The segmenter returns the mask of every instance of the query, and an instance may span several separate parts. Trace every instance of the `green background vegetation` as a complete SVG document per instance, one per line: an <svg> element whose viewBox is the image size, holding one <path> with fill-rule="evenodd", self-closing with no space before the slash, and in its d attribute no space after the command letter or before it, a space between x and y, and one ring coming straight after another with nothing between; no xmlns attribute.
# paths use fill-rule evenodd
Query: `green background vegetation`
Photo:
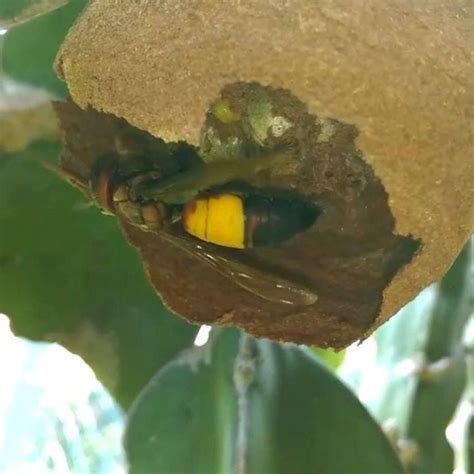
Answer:
<svg viewBox="0 0 474 474"><path fill-rule="evenodd" d="M371 338L376 351L370 360L351 361L349 350L340 372L353 391L334 373L344 355L253 339L234 329L212 331L209 343L203 347L192 346L198 329L168 314L147 282L138 255L125 241L113 219L104 218L75 191L41 166L42 162L57 163L60 143L39 141L16 155L0 155L0 312L9 315L15 334L37 341L56 341L83 357L127 413L128 419L125 446L132 473L216 473L245 472L258 474L297 473L403 473L400 456L411 474L445 474L453 471L453 451L446 440L445 431L466 389L472 391L472 380L466 381L469 342L462 338L472 310L472 274L471 251L467 246L443 281L424 292ZM61 41L86 1L73 0L66 6L11 28L4 39L3 67L6 74L19 81L43 88L64 99L67 88L53 75L52 64ZM466 464L470 455L467 445L458 447ZM365 409L355 394L367 394L369 386ZM381 429L391 422L390 441ZM0 10L0 17L8 15L8 0Z"/></svg>

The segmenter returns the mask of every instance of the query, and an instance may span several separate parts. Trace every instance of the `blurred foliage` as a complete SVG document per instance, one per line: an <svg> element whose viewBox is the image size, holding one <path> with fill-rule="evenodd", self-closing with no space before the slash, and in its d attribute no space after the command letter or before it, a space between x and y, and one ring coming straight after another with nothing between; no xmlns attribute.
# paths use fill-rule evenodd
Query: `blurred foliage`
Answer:
<svg viewBox="0 0 474 474"><path fill-rule="evenodd" d="M36 473L63 474L67 473L93 474L125 473L124 453L120 443L124 425L124 417L110 396L95 378L91 370L78 358L59 346L34 342L14 337L8 329L6 317L0 315L0 357L9 359L9 364L0 364L1 391L0 396L0 432L9 434L0 438L0 472L7 474Z"/></svg>
<svg viewBox="0 0 474 474"><path fill-rule="evenodd" d="M9 153L15 153L23 150L32 142L42 138L49 139L55 139L59 138L59 132L54 111L50 103L47 103L30 109L13 111L0 117L0 152Z"/></svg>
<svg viewBox="0 0 474 474"><path fill-rule="evenodd" d="M322 362L329 368L334 371L341 365L344 359L345 355L345 351L336 351L332 349L324 349L313 346L309 348L317 358Z"/></svg>
<svg viewBox="0 0 474 474"><path fill-rule="evenodd" d="M156 375L131 409L126 444L132 473L165 472L169 474L193 473L198 474L241 472L263 474L324 472L331 473L402 473L398 460L381 431L346 387L312 357L309 352L295 346L254 339L238 331L222 330L213 333L207 346L191 351L180 359L169 364Z"/></svg>
<svg viewBox="0 0 474 474"><path fill-rule="evenodd" d="M464 345L466 357L466 386L462 397L457 408L456 414L448 432L448 438L454 451L456 464L455 465L459 472L463 473L474 474L474 290L471 295L473 311L464 335Z"/></svg>
<svg viewBox="0 0 474 474"><path fill-rule="evenodd" d="M436 302L430 314L430 322L426 336L421 367L413 374L416 379L416 389L411 405L412 410L407 431L407 438L415 440L419 447L420 454L409 471L418 474L431 474L437 470L448 472L453 469L453 454L445 436L446 429L452 418L466 383L466 371L462 339L463 331L472 312L470 296L473 286L470 249L466 248L446 275L436 288L437 294Z"/></svg>
<svg viewBox="0 0 474 474"><path fill-rule="evenodd" d="M371 357L349 360L342 367L341 373L363 400L381 424L395 424L401 447L409 440L411 446L416 445L417 454L410 459L408 472L415 474L450 473L453 469L453 452L447 441L445 433L464 389L466 380L465 352L462 342L463 331L472 312L472 257L470 247L467 246L442 281L424 291L421 295L375 333L373 342L369 341L366 345L376 344Z"/></svg>
<svg viewBox="0 0 474 474"><path fill-rule="evenodd" d="M6 28L30 20L35 17L44 14L61 6L67 3L70 0L3 0L0 4L0 27Z"/></svg>
<svg viewBox="0 0 474 474"><path fill-rule="evenodd" d="M66 97L67 89L64 83L57 78L53 69L54 60L60 45L73 22L88 0L72 0L67 5L12 28L5 34L3 52L3 68L6 74L19 81L46 89L60 97Z"/></svg>
<svg viewBox="0 0 474 474"><path fill-rule="evenodd" d="M35 0L3 0L0 6L0 25L5 27L9 24L14 23L15 17L20 16L21 12L27 10L28 6L35 3Z"/></svg>
<svg viewBox="0 0 474 474"><path fill-rule="evenodd" d="M40 166L41 161L55 162L60 149L58 143L41 142L15 155L0 155L0 312L8 313L17 334L36 340L57 341L83 357L124 408L133 404L126 442L133 472L227 473L236 468L249 473L324 472L401 474L402 470L384 435L354 397L332 373L318 363L309 352L298 347L255 340L233 330L219 330L203 348L190 348L197 329L169 315L147 283L139 259L123 240L113 220L104 218L74 191ZM412 457L403 456L413 474L446 474L452 471L452 452L443 435L464 387L466 369L460 336L472 306L472 284L469 280L470 256L466 249L442 282L426 291L363 345L373 349L368 358L356 357L351 349L340 371L382 425L395 420L397 436L391 438L400 451L409 439L417 446ZM53 63L60 43L87 0L71 0L67 5L10 29L4 39L3 68L12 78L49 90L64 98L67 88L54 76ZM13 22L31 1L8 0L0 5L0 17ZM343 353L315 350L315 354L333 369L339 365Z"/></svg>
<svg viewBox="0 0 474 474"><path fill-rule="evenodd" d="M88 207L81 195L41 166L42 161L56 162L59 151L58 143L36 143L21 154L0 156L0 270L0 311L8 315L17 334L35 340L56 341L82 356L94 369L100 378L124 407L129 405L156 370L194 340L197 329L168 314L145 279L144 272L138 257L121 236L113 219L104 218L95 208Z"/></svg>
<svg viewBox="0 0 474 474"><path fill-rule="evenodd" d="M467 428L467 445L466 460L466 471L470 474L474 474L474 409L471 409L470 417L469 418ZM473 404L472 400L470 404Z"/></svg>

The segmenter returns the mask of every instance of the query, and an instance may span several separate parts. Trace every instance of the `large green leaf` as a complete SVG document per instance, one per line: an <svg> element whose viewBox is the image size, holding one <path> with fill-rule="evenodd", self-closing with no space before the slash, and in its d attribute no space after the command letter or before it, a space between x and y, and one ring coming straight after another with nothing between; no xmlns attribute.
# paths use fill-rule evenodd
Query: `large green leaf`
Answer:
<svg viewBox="0 0 474 474"><path fill-rule="evenodd" d="M60 46L70 27L87 2L87 0L72 0L67 5L44 15L10 29L5 36L3 44L3 68L8 75L19 81L49 90L61 97L66 97L67 89L64 83L59 80L54 73L53 66L56 55Z"/></svg>
<svg viewBox="0 0 474 474"><path fill-rule="evenodd" d="M107 219L93 207L87 207L82 196L40 165L40 161L55 160L59 152L59 144L40 143L31 147L21 154L0 157L0 311L10 316L16 334L35 340L59 341L67 348L81 355L92 367L122 405L126 408L156 371L192 342L197 328L169 315L145 279L142 266L134 250L125 243L112 218Z"/></svg>
<svg viewBox="0 0 474 474"><path fill-rule="evenodd" d="M413 441L417 448L417 454L409 464L409 472L420 474L438 474L451 473L453 469L453 454L445 436L445 432L461 396L465 383L465 367L463 359L462 336L464 328L472 311L471 251L466 247L442 281L426 290L375 333L374 339L365 344L367 349L371 344L376 349L370 357L357 359L355 352L350 353L343 366L343 376L361 397L379 422L395 421L401 438Z"/></svg>
<svg viewBox="0 0 474 474"><path fill-rule="evenodd" d="M132 474L159 472L170 474L221 474L239 473L252 474L305 473L332 474L403 473L399 461L382 432L351 392L307 351L292 345L283 345L263 340L257 340L231 330L221 330L204 348L196 349L160 370L132 407L126 439L126 445Z"/></svg>

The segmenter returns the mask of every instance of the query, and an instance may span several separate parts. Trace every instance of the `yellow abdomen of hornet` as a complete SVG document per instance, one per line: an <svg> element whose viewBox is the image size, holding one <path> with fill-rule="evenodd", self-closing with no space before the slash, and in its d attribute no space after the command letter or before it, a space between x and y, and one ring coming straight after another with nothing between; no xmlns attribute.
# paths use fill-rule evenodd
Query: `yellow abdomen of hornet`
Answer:
<svg viewBox="0 0 474 474"><path fill-rule="evenodd" d="M241 249L245 247L245 215L243 199L240 196L232 194L218 194L213 195L198 197L185 205L183 209L182 218L183 226L188 233L199 239L221 246Z"/></svg>

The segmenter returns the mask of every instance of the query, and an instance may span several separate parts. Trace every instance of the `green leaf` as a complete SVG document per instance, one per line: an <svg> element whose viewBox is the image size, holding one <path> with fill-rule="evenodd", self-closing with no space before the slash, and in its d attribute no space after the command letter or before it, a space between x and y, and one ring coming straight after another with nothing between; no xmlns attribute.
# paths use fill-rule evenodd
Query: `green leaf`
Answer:
<svg viewBox="0 0 474 474"><path fill-rule="evenodd" d="M420 294L413 302L406 306L395 316L376 331L373 337L366 341L360 346L346 352L346 358L341 368L341 375L366 403L373 415L382 423L388 420L395 419L401 432L406 432L411 409L411 402L416 386L415 379L409 375L417 361L418 356L423 353L431 312L436 302L436 291L435 287L430 287Z"/></svg>
<svg viewBox="0 0 474 474"><path fill-rule="evenodd" d="M127 245L119 231L113 218L107 219L93 207L88 207L82 196L52 173L42 167L39 162L55 160L60 149L58 144L38 143L20 154L0 157L0 312L7 314L17 335L36 340L56 341L82 356L125 409L158 369L191 343L198 329L170 315L165 309L145 279L142 265L133 249Z"/></svg>
<svg viewBox="0 0 474 474"><path fill-rule="evenodd" d="M70 0L2 0L0 7L0 27L9 27L20 22L26 21L36 16L42 15L63 5Z"/></svg>
<svg viewBox="0 0 474 474"><path fill-rule="evenodd" d="M421 293L418 298L404 308L389 322L376 332L373 340L364 343L366 351L371 345L375 347L367 357L361 357L358 361L355 353L349 354L342 368L342 375L361 397L379 422L383 424L388 421L395 422L400 437L416 444L418 454L409 464L409 472L418 474L447 473L453 471L453 452L446 439L445 431L451 420L465 385L465 369L462 354L462 334L471 312L472 283L470 278L471 266L471 256L467 246L442 281Z"/></svg>
<svg viewBox="0 0 474 474"><path fill-rule="evenodd" d="M336 351L332 349L324 349L314 346L309 348L317 358L325 365L330 369L334 371L341 365L344 359L345 355L345 351Z"/></svg>
<svg viewBox="0 0 474 474"><path fill-rule="evenodd" d="M125 442L132 474L159 472L170 474L215 474L244 473L249 474L326 473L368 473L399 474L403 472L397 458L383 433L350 391L328 370L319 364L309 352L295 346L254 339L231 330L222 330L212 337L208 345L190 352L187 356L164 367L149 384L132 408Z"/></svg>
<svg viewBox="0 0 474 474"><path fill-rule="evenodd" d="M23 11L32 3L31 0L3 0L0 6L0 23L2 26L8 24Z"/></svg>
<svg viewBox="0 0 474 474"><path fill-rule="evenodd" d="M70 27L87 2L87 0L73 0L65 6L56 10L10 29L5 36L3 44L3 68L6 74L19 81L45 89L61 97L66 97L67 89L64 83L59 80L54 73L53 66L56 55Z"/></svg>
<svg viewBox="0 0 474 474"><path fill-rule="evenodd" d="M451 472L453 468L453 453L444 433L451 420L464 388L466 380L466 371L461 355L463 351L462 342L463 330L472 312L472 300L471 258L469 250L465 249L453 266L437 287L437 299L432 311L428 336L425 347L425 366L418 374L416 391L413 398L412 407L407 436L416 441L420 449L420 455L410 472L418 474L430 474L434 472ZM441 371L444 364L446 369ZM439 366L438 371L434 370Z"/></svg>

